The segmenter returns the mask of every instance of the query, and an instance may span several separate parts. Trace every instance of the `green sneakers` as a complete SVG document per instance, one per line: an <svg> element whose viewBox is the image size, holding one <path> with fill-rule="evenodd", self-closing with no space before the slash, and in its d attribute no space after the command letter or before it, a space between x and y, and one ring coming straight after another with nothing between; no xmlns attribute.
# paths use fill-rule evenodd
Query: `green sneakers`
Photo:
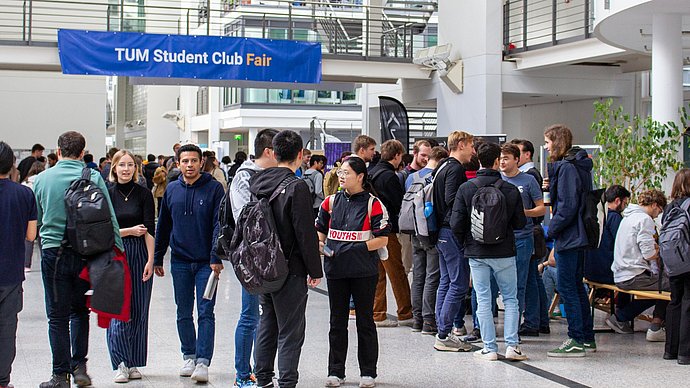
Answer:
<svg viewBox="0 0 690 388"><path fill-rule="evenodd" d="M586 341L582 344L584 347L586 352L591 352L593 353L597 351L597 346L595 341Z"/></svg>
<svg viewBox="0 0 690 388"><path fill-rule="evenodd" d="M565 341L557 348L547 352L547 356L552 357L564 358L575 357L585 357L585 346L582 344L571 338L569 338Z"/></svg>

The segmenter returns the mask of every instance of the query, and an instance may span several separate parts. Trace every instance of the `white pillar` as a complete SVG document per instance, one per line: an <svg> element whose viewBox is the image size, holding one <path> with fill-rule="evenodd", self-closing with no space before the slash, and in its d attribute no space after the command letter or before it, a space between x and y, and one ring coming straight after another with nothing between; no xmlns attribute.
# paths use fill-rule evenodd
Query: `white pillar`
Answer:
<svg viewBox="0 0 690 388"><path fill-rule="evenodd" d="M250 128L248 129L247 140L247 156L251 155L255 153L254 147L254 143L258 134L259 130L258 128ZM233 154L229 156L234 159L234 152ZM259 155L255 155L255 157L259 158Z"/></svg>
<svg viewBox="0 0 690 388"><path fill-rule="evenodd" d="M114 117L113 121L115 126L115 146L120 149L125 149L125 132L126 116L127 94L126 89L128 81L127 77L118 76L116 78L114 104L115 104L114 111Z"/></svg>
<svg viewBox="0 0 690 388"><path fill-rule="evenodd" d="M475 134L502 133L502 92L501 81L503 2L496 0L479 1L473 0L439 0L439 45L452 43L453 47L451 59L462 58L464 65L464 92L455 94L435 76L435 82L439 82L437 100L438 124L438 136L445 136L456 130L463 130Z"/></svg>
<svg viewBox="0 0 690 388"><path fill-rule="evenodd" d="M664 123L670 121L679 122L679 109L683 104L682 70L683 66L682 35L682 14L653 14L652 57L652 119Z"/></svg>
<svg viewBox="0 0 690 388"><path fill-rule="evenodd" d="M220 94L222 89L218 87L208 87L209 111L209 116L208 143L207 147L210 149L214 149L214 143L220 141Z"/></svg>

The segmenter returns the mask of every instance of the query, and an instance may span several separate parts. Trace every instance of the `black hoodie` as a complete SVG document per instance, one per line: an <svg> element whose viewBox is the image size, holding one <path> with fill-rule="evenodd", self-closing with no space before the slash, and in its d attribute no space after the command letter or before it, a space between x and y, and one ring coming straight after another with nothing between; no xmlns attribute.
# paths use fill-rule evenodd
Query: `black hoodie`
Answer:
<svg viewBox="0 0 690 388"><path fill-rule="evenodd" d="M314 224L314 219L312 207L313 203L307 183L303 180L299 179L294 182L288 184L283 193L277 196L271 205L278 230L277 231L283 252L288 260L289 274L306 277L307 275L315 279L324 277L319 252L318 238ZM257 173L250 181L250 192L257 198L269 198L281 183L290 176L294 176L294 172L285 167L272 167Z"/></svg>

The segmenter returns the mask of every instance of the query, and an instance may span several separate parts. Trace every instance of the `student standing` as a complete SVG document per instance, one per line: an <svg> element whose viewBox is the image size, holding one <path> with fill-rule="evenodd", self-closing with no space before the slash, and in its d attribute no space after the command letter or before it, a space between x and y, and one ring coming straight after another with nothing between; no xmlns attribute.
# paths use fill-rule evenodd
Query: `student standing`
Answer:
<svg viewBox="0 0 690 388"><path fill-rule="evenodd" d="M41 268L45 292L45 299L49 330L49 338L52 354L52 376L50 380L42 383L39 388L70 388L70 375L74 376L74 381L79 387L92 385L86 366L88 349L89 315L85 294L89 289L89 283L79 277L86 264L86 258L69 247L60 248L64 239L67 219L65 203L65 192L72 183L81 177L85 164L81 161L86 145L84 137L78 132L71 131L62 134L58 139L58 164L40 174L36 179L34 189L38 206L38 222L41 238L42 253ZM115 244L120 250L124 249L119 233L119 227L109 197L105 197L109 205L114 234ZM91 169L91 181L98 186L103 193L107 193L107 188L99 172Z"/></svg>
<svg viewBox="0 0 690 388"><path fill-rule="evenodd" d="M583 284L585 250L588 244L583 218L584 206L583 195L593 189L592 172L593 162L585 150L572 146L572 132L566 125L556 124L547 128L544 133L545 147L549 153L548 179L544 180L544 185L549 187L552 206L552 216L548 231L548 238L554 239L555 258L557 263L558 291L563 299L568 325L568 337L561 346L546 353L551 357L585 357L585 350L595 351L596 347L590 303Z"/></svg>
<svg viewBox="0 0 690 388"><path fill-rule="evenodd" d="M260 387L271 386L275 372L274 364L277 355L279 370L278 384L282 388L292 388L297 386L299 378L298 366L305 335L306 319L307 287L315 287L320 283L323 272L318 251L318 239L314 224L311 197L306 183L302 180L294 180L270 203L282 249L288 262L289 274L282 288L278 291L260 296L262 312L256 342L256 373L257 383ZM257 173L251 181L250 192L258 198L269 198L286 179L294 179L295 171L301 166L303 144L300 135L293 131L285 130L273 137L272 146L278 165Z"/></svg>
<svg viewBox="0 0 690 388"><path fill-rule="evenodd" d="M117 371L113 382L124 383L131 379L141 379L142 375L137 368L146 366L148 350L148 322L152 285L155 228L154 221L154 205L152 193L146 188L136 183L139 177L134 156L128 150L120 150L113 157L109 180L113 183L108 190L118 222L130 272L132 287L130 321L111 320L107 333L107 342L113 369Z"/></svg>
<svg viewBox="0 0 690 388"><path fill-rule="evenodd" d="M685 365L690 365L690 272L670 277L671 299L667 309L667 330L664 359L670 360L677 359L678 364ZM672 186L671 197L674 200L663 214L668 214L671 207L681 206L686 201L690 198L690 169L684 167L676 175ZM688 252L683 252L687 258Z"/></svg>
<svg viewBox="0 0 690 388"><path fill-rule="evenodd" d="M379 256L376 250L386 246L390 229L387 211L380 201L370 193L371 184L368 180L366 165L361 158L349 158L343 163L339 172L339 180L342 191L325 199L321 206L316 224L320 242L332 252L331 256L325 254L324 264L328 287L330 308L329 355L327 387L338 387L345 381L345 366L348 344L348 322L349 304L351 297L355 304L358 345L358 357L360 368L360 387L373 387L377 376L378 342L373 313L374 298L378 279L378 268ZM354 232L355 239L341 237L348 232Z"/></svg>
<svg viewBox="0 0 690 388"><path fill-rule="evenodd" d="M259 296L251 294L242 286L241 295L241 312L235 331L235 379L234 386L241 388L256 388L255 377L252 372L251 360L259 321ZM236 170L227 194L231 200L231 205L234 219L238 220L244 206L251 201L250 180L256 173L270 167L275 167L277 163L273 151L272 140L279 131L268 128L260 131L255 138L254 149L255 161L247 160Z"/></svg>
<svg viewBox="0 0 690 388"><path fill-rule="evenodd" d="M498 349L492 311L493 301L491 287L492 274L498 285L505 306L504 329L504 338L507 346L505 357L510 360L523 360L527 358L519 347L518 329L520 316L517 298L516 247L514 230L522 230L526 223L526 219L521 196L519 190L512 184L504 183L498 170L501 147L494 143L483 143L478 150L478 157L481 167L474 179L461 185L457 192L450 224L454 233L465 247L464 255L468 257L478 305L477 314L484 348L476 351L475 356L485 360L494 361L498 359L497 353ZM483 215L476 212L475 203L491 204L475 197L479 190L491 187L500 192L501 202L488 209ZM483 236L490 230L503 232L497 233L496 240L487 241L479 239L476 235ZM481 226L477 226L474 220L478 217L483 217ZM485 198L496 192L489 192Z"/></svg>
<svg viewBox="0 0 690 388"><path fill-rule="evenodd" d="M0 246L0 266L3 270L0 274L0 387L5 388L9 386L11 369L16 353L16 336L18 320L17 316L23 306L23 291L22 284L25 279L23 265L24 241L33 242L37 234L37 214L36 203L33 192L29 188L24 187L9 179L9 174L15 162L15 157L10 145L0 141L0 234L3 238L3 242Z"/></svg>
<svg viewBox="0 0 690 388"><path fill-rule="evenodd" d="M531 261L534 250L534 228L533 219L545 215L545 208L543 202L541 188L535 178L531 175L521 172L518 167L520 156L520 149L515 144L504 144L501 149L500 167L503 179L517 187L520 193L525 214L528 218L524 227L514 231L516 251L517 285L517 295L520 313L524 315L523 332L538 337L540 328L539 311L539 297L532 298L529 307L526 302L526 292L537 296L538 288L536 273L529 277L530 270L536 272L537 261ZM528 314L528 310L536 311L536 313Z"/></svg>
<svg viewBox="0 0 690 388"><path fill-rule="evenodd" d="M209 300L202 298L207 282L213 271L218 277L223 268L213 246L219 233L218 210L224 194L223 186L209 174L201 171L202 152L196 145L186 144L178 149L177 157L180 174L178 179L168 184L160 211L155 243L154 268L156 275L164 277L163 259L169 245L171 249L171 270L175 300L177 307L177 326L184 363L179 372L180 376L189 377L198 382L208 382L208 369L213 355L215 332L215 322L214 309L216 296ZM198 315L198 333L194 325L193 314L195 298Z"/></svg>

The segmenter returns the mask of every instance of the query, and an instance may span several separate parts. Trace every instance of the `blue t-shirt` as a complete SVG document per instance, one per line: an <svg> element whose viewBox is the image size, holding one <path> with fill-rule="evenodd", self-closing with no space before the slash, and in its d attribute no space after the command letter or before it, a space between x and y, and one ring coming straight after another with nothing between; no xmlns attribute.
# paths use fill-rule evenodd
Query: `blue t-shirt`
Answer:
<svg viewBox="0 0 690 388"><path fill-rule="evenodd" d="M0 246L0 286L10 286L24 281L24 270L25 240L28 222L37 220L37 207L35 198L31 189L11 181L10 179L0 179L0 235L2 239Z"/></svg>
<svg viewBox="0 0 690 388"><path fill-rule="evenodd" d="M536 179L529 174L520 172L515 176L510 178L502 174L503 180L512 184L518 188L523 202L523 207L526 209L531 209L535 207L535 202L542 199L542 192ZM528 217L524 228L514 231L515 237L517 239L526 238L533 235L533 222L532 218Z"/></svg>
<svg viewBox="0 0 690 388"><path fill-rule="evenodd" d="M434 171L430 168L425 167L420 170L408 176L405 183L405 190L407 191L411 185L414 180L413 174L414 175L421 176L425 176L431 172Z"/></svg>

